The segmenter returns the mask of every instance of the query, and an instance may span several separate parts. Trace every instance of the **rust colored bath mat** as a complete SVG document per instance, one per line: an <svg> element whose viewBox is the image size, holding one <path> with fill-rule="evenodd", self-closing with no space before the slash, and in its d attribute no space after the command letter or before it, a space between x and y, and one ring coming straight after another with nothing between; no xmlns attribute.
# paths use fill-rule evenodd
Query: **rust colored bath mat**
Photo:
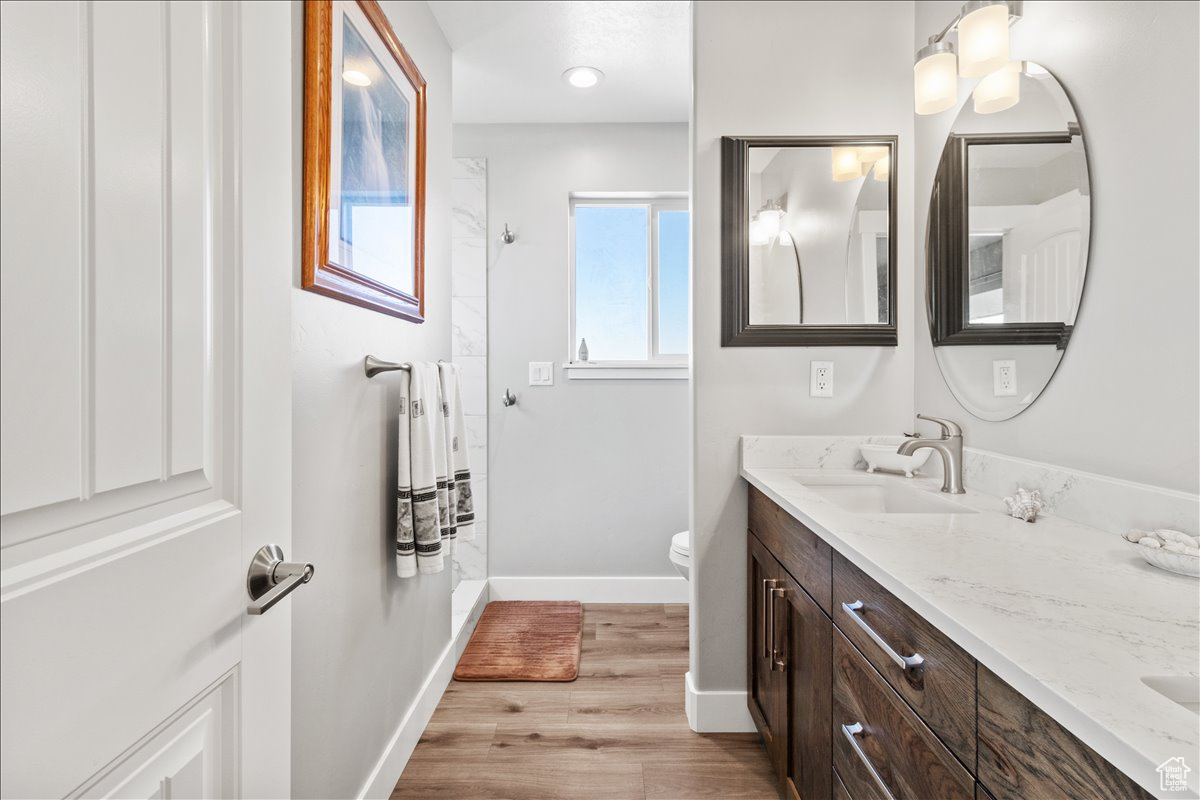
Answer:
<svg viewBox="0 0 1200 800"><path fill-rule="evenodd" d="M495 601L487 605L454 672L454 679L462 681L530 681L563 682L576 680L579 670L582 636L582 605L576 601L553 602L531 601Z"/></svg>

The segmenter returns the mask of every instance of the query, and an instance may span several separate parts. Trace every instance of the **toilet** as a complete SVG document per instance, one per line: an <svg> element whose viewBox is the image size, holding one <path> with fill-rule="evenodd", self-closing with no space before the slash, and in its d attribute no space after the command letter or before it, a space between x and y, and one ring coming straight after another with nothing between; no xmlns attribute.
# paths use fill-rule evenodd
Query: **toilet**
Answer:
<svg viewBox="0 0 1200 800"><path fill-rule="evenodd" d="M690 531L684 531L673 535L669 552L669 558L677 570L685 579L689 579L690 561Z"/></svg>

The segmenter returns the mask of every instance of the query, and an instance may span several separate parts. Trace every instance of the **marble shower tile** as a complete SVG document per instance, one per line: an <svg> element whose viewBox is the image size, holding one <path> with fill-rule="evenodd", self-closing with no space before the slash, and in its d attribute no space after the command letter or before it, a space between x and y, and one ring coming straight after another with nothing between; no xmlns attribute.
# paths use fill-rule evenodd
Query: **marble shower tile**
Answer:
<svg viewBox="0 0 1200 800"><path fill-rule="evenodd" d="M454 297L451 302L452 352L453 356L487 356L487 311L486 298L472 297Z"/></svg>
<svg viewBox="0 0 1200 800"><path fill-rule="evenodd" d="M473 475L486 475L488 471L487 452L487 427L488 421L486 416L476 415L467 415L465 421L468 444L468 454L470 466Z"/></svg>
<svg viewBox="0 0 1200 800"><path fill-rule="evenodd" d="M487 535L477 535L472 541L458 541L455 558L458 574L461 580L472 580L485 579L487 575Z"/></svg>
<svg viewBox="0 0 1200 800"><path fill-rule="evenodd" d="M486 358L479 356L460 356L454 358L454 362L460 366L461 374L462 396L464 414L472 416L487 416L487 375Z"/></svg>
<svg viewBox="0 0 1200 800"><path fill-rule="evenodd" d="M477 526L479 522L486 522L487 518L487 475L482 475L477 477L472 476L472 487Z"/></svg>
<svg viewBox="0 0 1200 800"><path fill-rule="evenodd" d="M487 238L486 180L469 180L457 179L452 181L452 236L456 238Z"/></svg>
<svg viewBox="0 0 1200 800"><path fill-rule="evenodd" d="M487 283L487 242L485 238L457 238L452 241L452 256L451 260L452 278L452 297L486 297Z"/></svg>
<svg viewBox="0 0 1200 800"><path fill-rule="evenodd" d="M453 159L452 176L455 179L474 179L485 178L487 173L486 159L481 157L462 157Z"/></svg>

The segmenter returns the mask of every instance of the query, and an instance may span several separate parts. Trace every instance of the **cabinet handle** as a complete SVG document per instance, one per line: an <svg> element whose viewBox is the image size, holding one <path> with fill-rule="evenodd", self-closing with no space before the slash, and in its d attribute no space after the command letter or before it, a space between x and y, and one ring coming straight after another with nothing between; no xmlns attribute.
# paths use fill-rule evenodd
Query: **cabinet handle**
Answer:
<svg viewBox="0 0 1200 800"><path fill-rule="evenodd" d="M762 617L762 631L763 657L769 659L773 657L774 631L774 612L771 594L778 582L776 579L763 579L763 585L762 604L763 608Z"/></svg>
<svg viewBox="0 0 1200 800"><path fill-rule="evenodd" d="M924 657L917 653L910 656L902 656L886 643L861 616L858 612L864 608L864 602L857 600L852 603L841 603L842 608L853 620L892 661L903 670L913 670L922 666L924 662Z"/></svg>
<svg viewBox="0 0 1200 800"><path fill-rule="evenodd" d="M775 616L775 605L776 601L786 596L786 589L780 588L773 588L770 595L771 601L772 616L771 637L771 659L772 663L771 667L773 671L784 671L787 666L786 658L781 658L781 652L777 645L775 638L777 632L777 628Z"/></svg>
<svg viewBox="0 0 1200 800"><path fill-rule="evenodd" d="M857 735L863 733L864 729L860 723L856 722L850 725L843 724L840 729L858 758L867 770L886 800L897 800L894 796L870 760L857 739Z"/></svg>

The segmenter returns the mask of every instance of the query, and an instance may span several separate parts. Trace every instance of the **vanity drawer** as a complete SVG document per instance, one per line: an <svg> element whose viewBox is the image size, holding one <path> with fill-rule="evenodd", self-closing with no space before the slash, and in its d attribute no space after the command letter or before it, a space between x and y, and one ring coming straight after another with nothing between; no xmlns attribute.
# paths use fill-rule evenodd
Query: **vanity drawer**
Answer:
<svg viewBox="0 0 1200 800"><path fill-rule="evenodd" d="M975 679L976 662L972 657L838 553L834 553L833 570L833 618L838 627L964 764L974 765L976 756ZM922 659L920 665L904 668L895 658L918 656Z"/></svg>
<svg viewBox="0 0 1200 800"><path fill-rule="evenodd" d="M979 755L978 780L996 800L1022 800L1026 798L1070 798L1074 800L1110 800L1114 798L1133 800L1152 800L1152 796L985 667L979 666L978 682Z"/></svg>
<svg viewBox="0 0 1200 800"><path fill-rule="evenodd" d="M831 549L828 544L756 488L752 486L748 487L749 528L824 611L829 615L831 607Z"/></svg>
<svg viewBox="0 0 1200 800"><path fill-rule="evenodd" d="M929 800L974 800L976 781L846 638L834 631L834 767L850 796L857 800L885 800L889 797Z"/></svg>

